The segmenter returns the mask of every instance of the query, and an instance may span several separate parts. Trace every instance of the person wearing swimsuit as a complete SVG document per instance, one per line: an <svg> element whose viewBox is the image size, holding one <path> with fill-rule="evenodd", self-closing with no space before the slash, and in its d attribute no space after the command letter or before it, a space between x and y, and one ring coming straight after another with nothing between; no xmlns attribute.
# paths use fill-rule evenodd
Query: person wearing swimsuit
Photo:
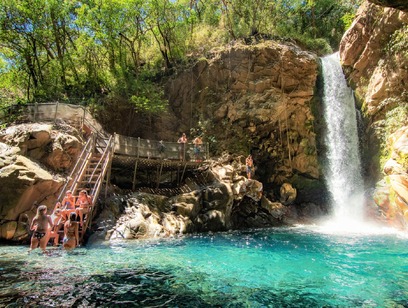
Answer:
<svg viewBox="0 0 408 308"><path fill-rule="evenodd" d="M254 165L251 153L246 159L246 166L247 174L247 178L250 179L253 177L253 171Z"/></svg>
<svg viewBox="0 0 408 308"><path fill-rule="evenodd" d="M64 229L63 248L68 251L74 249L79 243L79 231L78 222L76 222L76 215L75 213L71 213L69 218L70 219L65 222L64 227Z"/></svg>
<svg viewBox="0 0 408 308"><path fill-rule="evenodd" d="M30 249L29 252L30 252L39 246L44 253L46 252L46 247L49 239L50 233L50 229L54 227L51 217L47 213L47 206L41 204L37 209L37 214L33 219L30 228L33 232L31 239Z"/></svg>
<svg viewBox="0 0 408 308"><path fill-rule="evenodd" d="M77 204L76 214L79 216L80 220L80 225L83 226L83 224L84 214L88 214L90 212L91 204L91 196L88 195L86 190L81 190L79 193L79 197L78 195L76 206Z"/></svg>
<svg viewBox="0 0 408 308"><path fill-rule="evenodd" d="M63 229L66 219L62 212L63 211L59 208L57 208L51 216L54 226L50 233L50 240L53 239L54 239L53 243L54 246L58 246L60 237L59 236L59 232L62 228Z"/></svg>
<svg viewBox="0 0 408 308"><path fill-rule="evenodd" d="M62 215L66 217L67 218L69 217L70 213L75 212L75 198L72 194L72 191L67 189L65 197L63 198L62 203L58 202L55 207L54 211L58 208L60 208L62 211Z"/></svg>

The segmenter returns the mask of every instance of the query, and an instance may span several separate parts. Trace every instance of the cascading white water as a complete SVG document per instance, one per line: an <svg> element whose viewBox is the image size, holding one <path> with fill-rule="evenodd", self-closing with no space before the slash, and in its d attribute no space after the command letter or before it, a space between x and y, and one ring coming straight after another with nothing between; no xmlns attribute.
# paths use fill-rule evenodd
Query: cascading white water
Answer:
<svg viewBox="0 0 408 308"><path fill-rule="evenodd" d="M334 218L335 222L344 226L358 224L363 222L364 186L361 174L361 166L359 152L356 114L353 94L351 90L347 85L340 63L338 53L322 58L322 63L324 86L324 115L327 126L326 130L325 141L327 148L327 156L326 179L330 193L331 193Z"/></svg>

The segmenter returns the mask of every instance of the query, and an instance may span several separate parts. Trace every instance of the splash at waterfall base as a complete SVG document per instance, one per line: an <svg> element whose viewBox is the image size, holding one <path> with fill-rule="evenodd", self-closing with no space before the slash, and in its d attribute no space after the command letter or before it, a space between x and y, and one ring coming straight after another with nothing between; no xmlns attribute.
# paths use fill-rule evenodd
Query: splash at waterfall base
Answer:
<svg viewBox="0 0 408 308"><path fill-rule="evenodd" d="M188 192L172 196L157 195L144 192L135 192L124 195L122 191L117 190L114 197L106 200L104 208L96 221L97 229L89 241L121 239L168 237L189 233L204 232L214 232L232 230L286 226L298 223L310 223L328 213L325 208L311 203L299 206L294 204L297 194L296 190L290 183L285 183L281 186L278 197L274 197L271 193L265 193L262 183L256 180L249 180L241 174L245 174L245 163L238 158L228 162L232 157L228 156L218 161L212 161L201 171L201 175L207 178L206 186L201 186L191 180L187 180Z"/></svg>

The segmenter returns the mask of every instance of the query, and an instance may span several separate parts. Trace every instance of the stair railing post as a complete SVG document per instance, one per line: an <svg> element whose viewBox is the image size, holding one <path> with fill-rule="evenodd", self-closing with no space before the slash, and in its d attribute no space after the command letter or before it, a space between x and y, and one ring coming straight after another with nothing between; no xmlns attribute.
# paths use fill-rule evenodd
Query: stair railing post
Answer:
<svg viewBox="0 0 408 308"><path fill-rule="evenodd" d="M132 184L132 188L133 192L135 190L136 182L137 171L138 165L138 159L136 159L134 168L134 172Z"/></svg>
<svg viewBox="0 0 408 308"><path fill-rule="evenodd" d="M37 121L38 107L38 102L35 102L34 105L34 121Z"/></svg>
<svg viewBox="0 0 408 308"><path fill-rule="evenodd" d="M58 111L59 101L57 101L55 108L54 120L53 121L55 125L56 122L57 115Z"/></svg>
<svg viewBox="0 0 408 308"><path fill-rule="evenodd" d="M139 159L140 153L139 148L140 150L140 140L141 142L140 137L138 137L137 152L136 157L137 155L137 159Z"/></svg>
<svg viewBox="0 0 408 308"><path fill-rule="evenodd" d="M81 130L84 126L86 114L86 110L85 107L81 106L83 109L83 115L81 123Z"/></svg>
<svg viewBox="0 0 408 308"><path fill-rule="evenodd" d="M116 133L114 133L113 138L111 141L111 143L109 145L110 149L109 156L108 168L106 176L105 193L105 199L107 198L108 190L108 186L110 182L111 173L111 169L114 152L116 139Z"/></svg>
<svg viewBox="0 0 408 308"><path fill-rule="evenodd" d="M92 135L92 147L91 145L92 152L96 152L95 151L96 144L97 132L93 134Z"/></svg>

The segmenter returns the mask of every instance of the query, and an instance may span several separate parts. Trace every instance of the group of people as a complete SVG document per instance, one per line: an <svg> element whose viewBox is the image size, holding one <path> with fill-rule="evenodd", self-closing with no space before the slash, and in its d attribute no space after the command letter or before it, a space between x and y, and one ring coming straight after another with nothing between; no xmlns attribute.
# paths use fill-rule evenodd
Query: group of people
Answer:
<svg viewBox="0 0 408 308"><path fill-rule="evenodd" d="M30 228L32 232L30 251L38 247L39 246L44 253L46 251L46 247L50 239L53 239L54 246L59 245L59 232L63 227L64 235L62 242L63 248L66 250L71 250L79 245L79 227L83 225L85 215L89 214L92 204L91 196L88 195L86 190L80 191L78 197L73 196L72 192L68 190L63 198L62 202L57 202L52 215L47 215L47 205L41 205L37 208L37 212L31 223Z"/></svg>
<svg viewBox="0 0 408 308"><path fill-rule="evenodd" d="M202 160L201 152L202 150L203 141L202 140L202 136L198 136L193 140L193 144L194 148L193 147L194 155L194 160L198 162ZM179 159L181 160L185 160L185 157L186 145L188 141L187 137L185 133L182 133L181 137L176 141L180 144L179 149Z"/></svg>

